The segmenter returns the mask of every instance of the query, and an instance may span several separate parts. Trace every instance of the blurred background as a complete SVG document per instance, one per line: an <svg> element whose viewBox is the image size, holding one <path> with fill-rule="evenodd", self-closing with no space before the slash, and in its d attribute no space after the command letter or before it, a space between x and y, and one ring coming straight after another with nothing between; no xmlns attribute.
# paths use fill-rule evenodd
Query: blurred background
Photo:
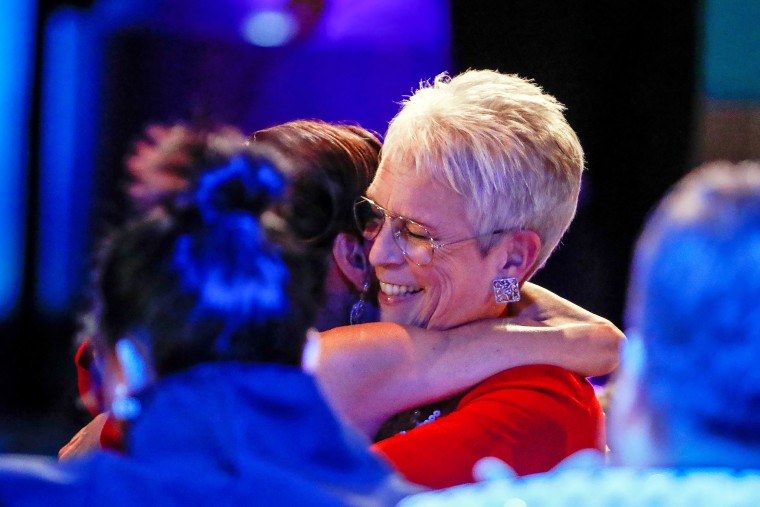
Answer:
<svg viewBox="0 0 760 507"><path fill-rule="evenodd" d="M442 71L456 73L469 68L489 68L533 78L568 107L568 116L586 150L588 162L578 215L560 247L535 281L621 326L631 248L648 211L667 188L690 168L707 160L760 158L760 0L569 2L526 0L5 0L0 7L0 217L0 451L54 454L88 418L77 404L73 356L77 313L84 305L94 244L108 226L118 223L124 212L122 160L129 147L148 123L190 119L221 121L250 131L300 117L355 122L382 134L404 95Z"/></svg>

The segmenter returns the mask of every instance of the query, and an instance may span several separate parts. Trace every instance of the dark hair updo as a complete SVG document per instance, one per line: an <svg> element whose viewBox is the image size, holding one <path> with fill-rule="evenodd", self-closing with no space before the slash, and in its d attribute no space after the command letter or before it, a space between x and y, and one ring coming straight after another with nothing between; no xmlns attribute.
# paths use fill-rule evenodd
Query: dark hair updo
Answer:
<svg viewBox="0 0 760 507"><path fill-rule="evenodd" d="M161 205L111 238L102 253L96 286L97 292L98 339L105 345L113 346L119 339L128 336L143 342L151 352L156 372L161 376L202 362L227 361L274 362L295 365L300 363L306 330L313 320L321 297L325 269L323 257L303 248L303 243L296 240L272 206L285 192L287 183L271 155L256 147L245 146L237 132L229 143L218 143L226 131L200 132L187 129L197 149L196 155L185 162L198 176L185 191L165 194Z"/></svg>

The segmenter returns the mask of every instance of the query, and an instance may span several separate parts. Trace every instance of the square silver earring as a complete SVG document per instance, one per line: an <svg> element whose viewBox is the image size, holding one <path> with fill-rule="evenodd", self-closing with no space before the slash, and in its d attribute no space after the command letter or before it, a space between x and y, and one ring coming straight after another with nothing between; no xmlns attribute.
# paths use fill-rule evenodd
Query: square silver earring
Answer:
<svg viewBox="0 0 760 507"><path fill-rule="evenodd" d="M513 277L509 277L505 278L501 278L493 280L493 289L496 302L500 304L515 302L520 301L520 296L519 285L517 279Z"/></svg>

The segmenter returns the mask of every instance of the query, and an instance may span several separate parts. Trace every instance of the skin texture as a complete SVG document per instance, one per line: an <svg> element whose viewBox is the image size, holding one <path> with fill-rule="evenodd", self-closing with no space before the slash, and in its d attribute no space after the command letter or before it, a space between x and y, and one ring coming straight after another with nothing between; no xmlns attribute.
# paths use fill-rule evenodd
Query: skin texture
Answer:
<svg viewBox="0 0 760 507"><path fill-rule="evenodd" d="M500 234L495 245L483 256L475 240L459 242L436 250L430 263L421 267L404 255L394 240L388 218L373 244L369 259L375 270L381 289L379 300L382 321L410 325L432 329L446 329L472 321L488 318L496 318L504 313L505 305L495 303L490 283L496 278L509 277L521 279L532 265L540 244L536 235L527 231ZM368 191L368 196L384 208L422 224L436 240L445 243L470 238L476 235L466 218L464 199L453 191L406 168L382 164Z"/></svg>
<svg viewBox="0 0 760 507"><path fill-rule="evenodd" d="M100 447L100 439L102 430L109 416L109 412L105 412L98 415L89 423L84 427L63 447L59 450L58 455L59 459L64 460L79 457L86 454L92 450Z"/></svg>
<svg viewBox="0 0 760 507"><path fill-rule="evenodd" d="M325 394L331 403L345 419L368 436L373 436L384 420L398 411L456 394L503 370L526 364L549 364L566 367L587 376L602 375L617 368L620 347L625 337L613 324L534 284L526 283L522 289L523 298L510 310L520 312L520 316L497 319L487 319L443 331L436 331L387 323L376 323L337 328L321 333L321 352L315 373Z"/></svg>

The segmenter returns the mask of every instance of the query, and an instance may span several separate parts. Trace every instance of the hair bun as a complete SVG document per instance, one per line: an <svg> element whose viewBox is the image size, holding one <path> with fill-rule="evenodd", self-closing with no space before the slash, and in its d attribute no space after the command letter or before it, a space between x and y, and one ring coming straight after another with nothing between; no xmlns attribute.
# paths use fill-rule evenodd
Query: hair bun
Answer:
<svg viewBox="0 0 760 507"><path fill-rule="evenodd" d="M258 217L274 200L282 195L286 184L285 178L268 159L260 155L238 154L226 164L203 175L199 180L195 195L196 202L204 222L213 222L221 213L238 211L253 214Z"/></svg>

